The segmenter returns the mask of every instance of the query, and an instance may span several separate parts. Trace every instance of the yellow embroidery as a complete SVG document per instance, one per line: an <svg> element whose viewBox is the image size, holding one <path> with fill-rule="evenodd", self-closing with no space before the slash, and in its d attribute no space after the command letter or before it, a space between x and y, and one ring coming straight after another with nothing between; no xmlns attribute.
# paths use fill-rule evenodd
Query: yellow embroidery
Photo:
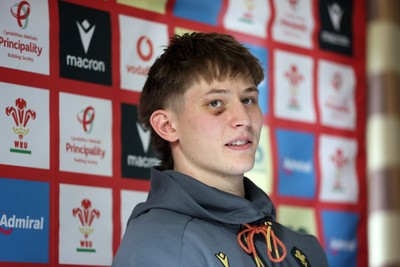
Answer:
<svg viewBox="0 0 400 267"><path fill-rule="evenodd" d="M224 254L221 252L217 253L219 254L215 254L215 255L220 261L223 265L225 267L229 267L229 265L228 256Z"/></svg>
<svg viewBox="0 0 400 267"><path fill-rule="evenodd" d="M303 265L303 266L308 267L308 265L306 257L300 250L296 250L295 255L295 257L299 259Z"/></svg>
<svg viewBox="0 0 400 267"><path fill-rule="evenodd" d="M257 257L259 256L255 257L255 260L257 267L265 267L265 266L259 257Z"/></svg>

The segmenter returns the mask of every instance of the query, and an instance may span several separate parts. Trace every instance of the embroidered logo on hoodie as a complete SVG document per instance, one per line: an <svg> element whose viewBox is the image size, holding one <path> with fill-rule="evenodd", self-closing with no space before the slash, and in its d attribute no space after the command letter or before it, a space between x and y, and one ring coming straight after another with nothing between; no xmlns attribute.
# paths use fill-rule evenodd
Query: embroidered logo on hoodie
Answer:
<svg viewBox="0 0 400 267"><path fill-rule="evenodd" d="M229 265L228 256L221 252L218 253L214 255L218 258L218 259L223 265L225 267L229 267Z"/></svg>
<svg viewBox="0 0 400 267"><path fill-rule="evenodd" d="M310 263L309 263L307 258L303 252L298 248L297 247L293 247L291 251L291 254L295 259L298 264L299 262L299 266L310 267L311 267Z"/></svg>

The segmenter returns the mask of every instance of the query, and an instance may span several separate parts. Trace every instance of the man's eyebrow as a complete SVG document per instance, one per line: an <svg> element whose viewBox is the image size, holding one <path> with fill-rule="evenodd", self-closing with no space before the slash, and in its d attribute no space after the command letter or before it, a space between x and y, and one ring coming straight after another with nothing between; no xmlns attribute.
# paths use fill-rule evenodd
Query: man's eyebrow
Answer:
<svg viewBox="0 0 400 267"><path fill-rule="evenodd" d="M248 91L249 93L254 92L259 93L259 91L257 87L252 86L252 87L247 88L243 91L247 93Z"/></svg>
<svg viewBox="0 0 400 267"><path fill-rule="evenodd" d="M221 89L213 88L205 93L204 95L221 94L229 94L231 93L230 90L225 89ZM248 93L254 92L259 93L259 91L257 87L252 86L243 90L243 92Z"/></svg>
<svg viewBox="0 0 400 267"><path fill-rule="evenodd" d="M206 92L204 95L220 94L229 94L230 92L229 90L225 89L219 89L215 88L213 89L212 89Z"/></svg>

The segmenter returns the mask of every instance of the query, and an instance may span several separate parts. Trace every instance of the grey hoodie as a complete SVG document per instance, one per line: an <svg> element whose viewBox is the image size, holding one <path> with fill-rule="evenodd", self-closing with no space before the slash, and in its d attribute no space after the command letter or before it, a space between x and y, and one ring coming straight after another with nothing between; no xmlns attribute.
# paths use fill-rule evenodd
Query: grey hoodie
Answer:
<svg viewBox="0 0 400 267"><path fill-rule="evenodd" d="M281 266L323 267L328 266L325 254L318 241L314 236L297 233L275 222L275 209L269 197L246 177L244 181L246 198L239 197L208 186L190 177L171 170L161 172L152 168L151 177L151 188L147 201L136 206L132 213L125 233L112 265L114 267L226 267Z"/></svg>

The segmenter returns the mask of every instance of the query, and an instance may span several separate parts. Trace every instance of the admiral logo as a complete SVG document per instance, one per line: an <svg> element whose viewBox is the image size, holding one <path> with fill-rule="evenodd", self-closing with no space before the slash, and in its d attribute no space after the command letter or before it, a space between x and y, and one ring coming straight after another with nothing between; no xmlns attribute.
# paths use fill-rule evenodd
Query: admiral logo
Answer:
<svg viewBox="0 0 400 267"><path fill-rule="evenodd" d="M111 85L111 30L109 13L102 11L76 5L70 3L60 2L59 9L60 17L60 76L80 80L108 85Z"/></svg>
<svg viewBox="0 0 400 267"><path fill-rule="evenodd" d="M357 246L357 241L355 240L348 240L337 238L331 238L329 242L329 248L332 254L335 255L339 253L340 252L353 252L356 250Z"/></svg>
<svg viewBox="0 0 400 267"><path fill-rule="evenodd" d="M136 51L139 56L139 57L143 62L147 62L151 60L153 56L154 52L154 50L152 40L145 36L141 36L138 40L136 44ZM126 68L128 73L140 75L145 76L147 76L150 66L132 65L127 65Z"/></svg>
<svg viewBox="0 0 400 267"><path fill-rule="evenodd" d="M335 175L334 190L343 190L343 186L344 172L349 162L348 158L345 157L343 152L342 149L338 148L335 153L335 154L331 156L331 160L335 166Z"/></svg>
<svg viewBox="0 0 400 267"><path fill-rule="evenodd" d="M23 140L24 136L28 135L30 129L27 127L28 123L32 118L33 121L36 117L36 112L30 109L27 109L27 102L22 98L18 98L15 102L15 107L11 106L7 107L5 111L7 116L11 117L16 125L13 128L14 133L17 135L19 140L14 140L14 147L10 148L10 152L17 153L30 154L33 152L28 149L28 141Z"/></svg>
<svg viewBox="0 0 400 267"><path fill-rule="evenodd" d="M313 169L312 164L313 163L309 161L297 160L292 158L286 157L285 157L282 164L282 167L285 173L290 174L291 174L294 172L302 173L307 174L311 173Z"/></svg>
<svg viewBox="0 0 400 267"><path fill-rule="evenodd" d="M352 17L353 1L349 1L339 0L335 1L327 0L322 0L320 3L320 8L321 30L319 34L319 39L321 48L350 55L352 55Z"/></svg>
<svg viewBox="0 0 400 267"><path fill-rule="evenodd" d="M75 250L78 252L87 252L92 253L97 252L93 245L93 241L90 240L89 237L95 230L92 225L94 220L100 218L100 211L96 209L92 208L92 202L88 199L83 199L81 202L81 208L75 208L71 211L73 216L78 218L81 225L78 230L84 235L84 240L80 240L80 247Z"/></svg>
<svg viewBox="0 0 400 267"><path fill-rule="evenodd" d="M298 70L297 66L296 65L292 65L289 71L286 71L284 75L288 79L290 87L289 88L291 97L290 98L288 103L288 107L291 109L295 109L296 110L300 109L300 104L298 99L299 89L299 84L303 81L304 77Z"/></svg>
<svg viewBox="0 0 400 267"><path fill-rule="evenodd" d="M157 155L150 145L151 135L150 131L143 128L141 124L137 120L137 111L136 106L127 104L122 104L122 140L121 138L122 147L121 151L122 153L121 158L126 160L122 160L122 176L125 177L148 179L150 175L150 168L159 165L160 161L157 156Z"/></svg>
<svg viewBox="0 0 400 267"><path fill-rule="evenodd" d="M17 217L16 215L8 216L5 214L3 214L0 219L0 233L2 233L8 235L12 233L14 229L20 229L39 230L43 230L44 228L44 217L36 218L30 218L30 216L22 217Z"/></svg>
<svg viewBox="0 0 400 267"><path fill-rule="evenodd" d="M10 9L11 15L15 18L16 18L18 25L21 29L26 29L28 25L30 12L30 4L26 1L21 1L21 2L14 4Z"/></svg>

